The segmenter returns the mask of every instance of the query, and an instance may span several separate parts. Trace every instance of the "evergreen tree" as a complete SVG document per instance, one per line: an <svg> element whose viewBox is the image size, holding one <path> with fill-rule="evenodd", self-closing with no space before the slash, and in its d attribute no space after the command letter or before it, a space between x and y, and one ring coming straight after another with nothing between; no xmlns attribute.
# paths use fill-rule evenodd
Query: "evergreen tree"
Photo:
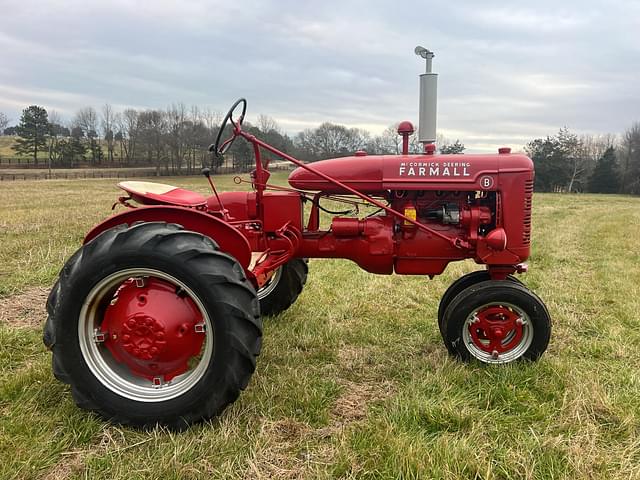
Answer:
<svg viewBox="0 0 640 480"><path fill-rule="evenodd" d="M33 105L23 110L20 122L16 129L19 136L13 149L20 155L28 155L33 156L35 164L38 165L38 152L46 150L46 136L49 130L48 115L46 109Z"/></svg>
<svg viewBox="0 0 640 480"><path fill-rule="evenodd" d="M55 153L60 162L68 167L72 167L77 164L85 161L86 146L79 137L73 135L72 137L58 141L55 147Z"/></svg>
<svg viewBox="0 0 640 480"><path fill-rule="evenodd" d="M443 154L457 154L461 153L465 150L465 146L458 140L456 140L455 143L451 144L447 144L443 145L440 149L440 153Z"/></svg>
<svg viewBox="0 0 640 480"><path fill-rule="evenodd" d="M589 191L596 193L616 193L619 188L619 178L617 168L615 152L614 148L611 145L598 160L592 173L589 179Z"/></svg>
<svg viewBox="0 0 640 480"><path fill-rule="evenodd" d="M535 187L536 191L556 191L563 188L568 182L569 176L566 166L567 162L563 155L563 150L557 138L548 136L545 139L539 138L532 141L524 148L534 163L535 167Z"/></svg>

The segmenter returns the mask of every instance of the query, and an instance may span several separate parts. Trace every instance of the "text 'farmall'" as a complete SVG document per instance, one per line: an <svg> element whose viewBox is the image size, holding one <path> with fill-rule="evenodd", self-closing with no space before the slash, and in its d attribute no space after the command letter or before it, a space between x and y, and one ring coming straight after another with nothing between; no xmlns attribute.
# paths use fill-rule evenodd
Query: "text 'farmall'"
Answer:
<svg viewBox="0 0 640 480"><path fill-rule="evenodd" d="M445 162L441 163L437 162L402 162L399 167L399 176L427 176L450 177L469 177L470 175L469 171L470 163L464 162Z"/></svg>

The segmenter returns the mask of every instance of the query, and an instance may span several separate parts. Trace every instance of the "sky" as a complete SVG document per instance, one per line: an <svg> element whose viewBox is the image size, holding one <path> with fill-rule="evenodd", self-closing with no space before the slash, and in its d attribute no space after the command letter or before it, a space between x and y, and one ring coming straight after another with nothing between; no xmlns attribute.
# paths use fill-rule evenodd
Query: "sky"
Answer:
<svg viewBox="0 0 640 480"><path fill-rule="evenodd" d="M102 0L0 0L0 109L16 123L23 107L38 104L70 120L81 107L111 104L117 111L126 108L164 108L176 102L210 108L224 113L237 97L247 97L249 122L261 113L273 117L290 135L326 121L366 129L375 134L402 120L418 121L418 75L424 71L424 61L412 52L420 44L435 52L433 71L438 73L438 132L451 140L460 139L471 152L493 151L503 145L520 149L531 139L554 134L563 125L578 133L621 133L640 118L640 0L581 1L577 0L495 1L299 1Z"/></svg>

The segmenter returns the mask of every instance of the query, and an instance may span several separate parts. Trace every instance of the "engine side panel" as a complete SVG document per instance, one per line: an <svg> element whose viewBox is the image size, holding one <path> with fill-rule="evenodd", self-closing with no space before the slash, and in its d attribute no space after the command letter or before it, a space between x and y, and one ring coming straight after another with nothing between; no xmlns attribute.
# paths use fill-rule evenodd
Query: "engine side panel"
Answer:
<svg viewBox="0 0 640 480"><path fill-rule="evenodd" d="M312 168L364 193L372 193L388 190L423 190L427 189L450 190L493 190L497 188L497 174L532 171L534 166L529 158L521 154L495 154L487 155L469 154L441 155L414 155L383 156L377 155L347 157L314 162ZM303 168L298 168L289 175L289 182L292 187L304 190L319 191L330 193L346 193L343 189Z"/></svg>
<svg viewBox="0 0 640 480"><path fill-rule="evenodd" d="M500 153L489 155L450 155L360 156L326 160L314 163L313 168L351 187L378 198L387 198L393 209L452 239L448 241L391 215L382 217L393 239L393 255L383 259L391 264L382 266L383 258L375 256L360 242L366 238L361 221L341 219L333 224L333 231L326 232L327 238L337 236L340 246L352 241L353 245L340 254L335 251L320 252L320 256L347 256L366 269L387 270L392 267L397 274L440 274L449 262L471 257L478 263L497 266L514 266L526 260L530 254L531 204L533 177L533 162L523 154ZM322 191L329 194L346 193L343 189L302 168L298 168L289 177L290 184L297 188ZM458 248L451 242L457 238L463 240L470 248ZM349 249L359 249L358 253L349 253ZM313 251L307 251L309 256L314 256Z"/></svg>

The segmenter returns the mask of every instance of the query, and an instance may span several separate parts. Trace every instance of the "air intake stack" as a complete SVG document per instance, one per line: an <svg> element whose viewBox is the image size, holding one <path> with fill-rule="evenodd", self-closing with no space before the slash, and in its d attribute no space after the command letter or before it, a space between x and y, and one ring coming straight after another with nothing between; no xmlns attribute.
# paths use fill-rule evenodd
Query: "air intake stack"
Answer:
<svg viewBox="0 0 640 480"><path fill-rule="evenodd" d="M426 69L425 73L420 75L420 95L419 118L419 141L425 145L436 142L436 126L437 104L437 74L432 72L432 61L434 53L423 47L417 46L414 51L419 56L426 60Z"/></svg>

